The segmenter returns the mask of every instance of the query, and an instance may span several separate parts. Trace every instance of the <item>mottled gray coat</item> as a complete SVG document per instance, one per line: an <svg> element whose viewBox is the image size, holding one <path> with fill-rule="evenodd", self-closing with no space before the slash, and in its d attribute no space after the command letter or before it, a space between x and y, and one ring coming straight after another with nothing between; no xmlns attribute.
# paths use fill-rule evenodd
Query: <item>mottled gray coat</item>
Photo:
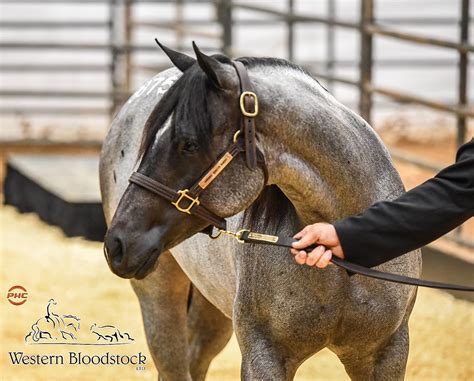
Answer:
<svg viewBox="0 0 474 381"><path fill-rule="evenodd" d="M408 352L408 319L416 297L416 288L357 276L350 277L342 270L334 266L321 270L295 264L289 250L265 246L248 248L227 237L214 241L201 234L197 234L160 256L157 269L143 280L132 280L132 285L140 300L148 342L161 378L165 380L203 380L211 359L224 347L234 329L242 352L242 378L246 380L291 380L303 361L326 346L338 355L352 380L403 380ZM334 220L358 212L378 200L394 198L403 192L402 183L382 142L367 123L336 100L316 82L300 71L291 68L262 66L253 68L249 74L261 104L261 113L257 124L258 144L266 159L270 184L276 184L292 202L304 224ZM128 178L135 167L142 130L153 107L181 73L175 68L159 74L142 86L123 107L115 119L105 141L100 164L101 188L106 219L110 223L119 201L128 185ZM230 193L224 198L219 196L219 187L232 180L224 175L203 195L203 202L212 209L225 215L244 209ZM419 251L377 267L381 270L416 277L420 276L421 262ZM261 189L263 177L260 173L256 178L237 179L235 193L246 186ZM229 228L239 228L242 216L242 212L228 219ZM195 285L191 306L187 309L189 283ZM280 233L290 235L295 234L291 221Z"/></svg>

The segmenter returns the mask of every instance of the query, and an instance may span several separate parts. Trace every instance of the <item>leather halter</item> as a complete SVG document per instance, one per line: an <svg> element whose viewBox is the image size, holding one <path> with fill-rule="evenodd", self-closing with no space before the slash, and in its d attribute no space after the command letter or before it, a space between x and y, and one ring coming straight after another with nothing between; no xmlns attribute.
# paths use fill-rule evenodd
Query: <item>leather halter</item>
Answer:
<svg viewBox="0 0 474 381"><path fill-rule="evenodd" d="M242 243L265 244L291 248L291 244L296 241L291 237L275 236L252 232L245 229L236 232L226 231L226 220L210 211L200 203L199 196L238 154L245 152L247 166L253 170L260 162L263 166L266 184L268 175L261 151L256 147L255 118L259 113L258 96L253 92L246 68L241 62L236 61L232 62L238 74L241 92L239 102L242 115L241 128L234 134L233 141L228 148L191 188L177 191L147 176L137 172L132 173L129 181L146 189L169 201L181 212L194 215L210 223L210 230L206 231L213 240L223 233L232 236ZM331 262L351 273L359 274L369 277L399 283L419 286L462 291L474 291L474 287L436 282L408 277L401 275L383 272L357 265L333 256ZM219 230L216 236L212 236L212 226ZM312 250L315 246L310 246L305 250Z"/></svg>
<svg viewBox="0 0 474 381"><path fill-rule="evenodd" d="M249 169L253 169L257 168L258 163L262 163L265 176L265 184L267 179L267 170L263 159L263 155L256 145L255 122L255 118L258 114L259 110L258 97L252 90L251 83L245 66L240 61L233 61L233 65L237 72L239 79L241 93L239 98L240 110L242 114L242 120L240 129L234 134L233 141L228 148L201 177L191 188L176 191L161 183L149 177L138 172L132 173L129 181L146 189L169 201L181 212L195 215L208 222L213 226L222 230L226 230L226 220L210 211L200 203L199 196L209 185L239 153L245 152L246 162Z"/></svg>

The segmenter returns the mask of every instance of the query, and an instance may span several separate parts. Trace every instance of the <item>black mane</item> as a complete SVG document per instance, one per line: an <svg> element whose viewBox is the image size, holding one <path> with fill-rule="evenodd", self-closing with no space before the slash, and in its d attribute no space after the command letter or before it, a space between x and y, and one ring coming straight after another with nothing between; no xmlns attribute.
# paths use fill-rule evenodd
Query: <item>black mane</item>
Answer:
<svg viewBox="0 0 474 381"><path fill-rule="evenodd" d="M174 111L172 123L173 130L173 136L181 134L191 133L197 137L198 141L208 142L211 135L210 126L210 117L207 99L207 95L212 86L205 73L197 67L192 67L185 72L181 76L171 87L161 99L154 108L149 117L144 128L139 152L139 156L143 156L154 140L157 133L163 126ZM177 131L177 128L184 128L193 126L193 131ZM186 122L191 120L192 124Z"/></svg>

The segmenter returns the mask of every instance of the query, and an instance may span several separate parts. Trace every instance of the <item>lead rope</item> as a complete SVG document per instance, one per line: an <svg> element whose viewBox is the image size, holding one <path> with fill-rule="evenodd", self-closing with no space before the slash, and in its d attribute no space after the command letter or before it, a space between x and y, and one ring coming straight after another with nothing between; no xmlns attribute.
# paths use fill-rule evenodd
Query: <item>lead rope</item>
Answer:
<svg viewBox="0 0 474 381"><path fill-rule="evenodd" d="M451 290L473 292L474 287L424 280L396 274L379 271L352 263L333 255L331 261L335 265L353 273L376 279L397 283L424 287ZM210 235L211 239L216 239L220 237L224 234L230 236L235 239L240 243L245 244L251 243L256 244L271 245L281 247L292 248L292 243L298 241L292 237L284 236L277 236L253 232L246 229L242 229L236 232L222 229L217 229L218 233L214 236ZM316 246L312 245L304 249L308 251L313 250Z"/></svg>

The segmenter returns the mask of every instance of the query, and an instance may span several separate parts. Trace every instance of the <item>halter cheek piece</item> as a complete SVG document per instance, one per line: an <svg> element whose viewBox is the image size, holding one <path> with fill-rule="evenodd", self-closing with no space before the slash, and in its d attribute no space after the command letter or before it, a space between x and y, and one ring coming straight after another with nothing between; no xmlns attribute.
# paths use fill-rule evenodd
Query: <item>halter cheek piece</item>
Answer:
<svg viewBox="0 0 474 381"><path fill-rule="evenodd" d="M176 191L157 181L141 173L135 172L131 175L129 181L146 189L168 200L179 211L188 214L193 214L208 222L220 230L226 230L226 223L225 219L210 211L200 203L199 196L217 177L236 156L241 153L245 153L246 162L249 169L253 170L261 163L265 176L265 184L267 179L267 172L262 153L256 146L255 119L259 111L258 97L252 90L250 80L245 66L240 61L234 61L233 65L237 72L239 79L241 93L239 101L240 109L242 116L242 121L240 129L234 134L232 143L213 165L201 177L191 188Z"/></svg>
<svg viewBox="0 0 474 381"><path fill-rule="evenodd" d="M177 191L141 173L135 172L131 175L129 181L148 190L169 201L180 212L196 216L210 223L210 230L205 231L212 238L218 238L222 233L232 236L242 243L248 243L272 245L291 248L292 243L297 241L290 237L276 236L251 232L246 229L235 232L226 230L226 220L210 211L200 203L199 196L239 153L245 153L247 167L253 170L261 163L264 172L266 184L268 175L262 152L256 147L255 118L259 112L258 96L252 91L250 80L245 66L240 62L234 60L233 65L237 72L239 79L241 92L239 102L242 119L240 128L234 135L233 140L229 147L191 188ZM387 281L405 284L436 288L464 291L474 291L474 287L429 281L380 271L353 264L333 255L331 262L349 272ZM216 236L212 236L212 226L219 230ZM309 246L306 250L313 250L315 246Z"/></svg>

